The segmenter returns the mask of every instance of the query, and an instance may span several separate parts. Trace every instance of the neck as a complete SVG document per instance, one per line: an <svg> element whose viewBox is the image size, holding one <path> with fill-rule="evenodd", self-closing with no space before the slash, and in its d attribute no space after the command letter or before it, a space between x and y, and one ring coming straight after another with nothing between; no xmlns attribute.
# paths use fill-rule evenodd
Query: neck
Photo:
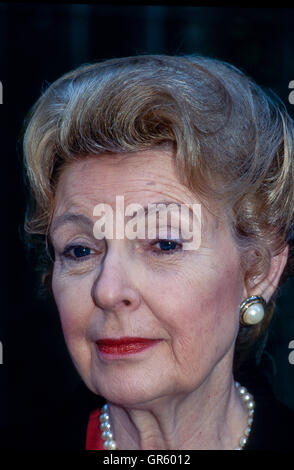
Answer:
<svg viewBox="0 0 294 470"><path fill-rule="evenodd" d="M171 397L160 397L151 402L138 404L134 406L122 407L109 402L110 416L113 425L114 435L119 449L123 450L142 449L154 450L171 449L184 449L188 450L197 449L235 449L246 425L247 413L241 401L232 376L232 375L217 381L211 377L204 382L193 392L186 394L181 394Z"/></svg>

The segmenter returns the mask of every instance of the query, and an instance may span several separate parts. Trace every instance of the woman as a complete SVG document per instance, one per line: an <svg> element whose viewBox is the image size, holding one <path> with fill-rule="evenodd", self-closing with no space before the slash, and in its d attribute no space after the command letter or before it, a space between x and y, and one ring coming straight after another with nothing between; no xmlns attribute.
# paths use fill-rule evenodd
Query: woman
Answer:
<svg viewBox="0 0 294 470"><path fill-rule="evenodd" d="M82 66L60 78L45 91L31 111L24 137L24 156L32 198L26 221L26 232L40 236L53 255L48 260L44 277L51 290L59 311L65 340L75 367L89 390L105 399L105 407L91 409L83 444L88 449L237 449L288 446L287 438L276 440L292 421L290 410L271 404L269 417L249 391L235 381L233 370L254 341L266 330L272 316L273 298L280 284L291 272L293 261L294 194L293 123L281 104L269 96L245 74L227 63L203 57L137 56ZM185 231L179 229L179 215L151 218L151 208L160 203L165 206L199 208L189 213L186 228L192 226L197 243L189 247ZM135 212L123 210L119 204L123 199L124 207L142 207L133 230L155 220L152 236L130 236L130 230L117 235L118 224L126 228ZM104 208L104 230L97 216L101 215L101 203ZM268 437L258 445L260 435Z"/></svg>

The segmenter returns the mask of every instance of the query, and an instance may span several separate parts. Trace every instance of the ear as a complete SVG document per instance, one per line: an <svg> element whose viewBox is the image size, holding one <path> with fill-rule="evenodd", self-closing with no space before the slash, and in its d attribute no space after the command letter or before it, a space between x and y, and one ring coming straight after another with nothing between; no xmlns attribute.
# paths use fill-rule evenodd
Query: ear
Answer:
<svg viewBox="0 0 294 470"><path fill-rule="evenodd" d="M287 244L286 246L278 255L274 256L271 260L269 269L266 277L261 279L260 275L252 281L250 288L245 288L244 293L245 297L249 297L255 295L261 296L268 302L276 290L278 286L280 278L282 274L288 259L289 249Z"/></svg>

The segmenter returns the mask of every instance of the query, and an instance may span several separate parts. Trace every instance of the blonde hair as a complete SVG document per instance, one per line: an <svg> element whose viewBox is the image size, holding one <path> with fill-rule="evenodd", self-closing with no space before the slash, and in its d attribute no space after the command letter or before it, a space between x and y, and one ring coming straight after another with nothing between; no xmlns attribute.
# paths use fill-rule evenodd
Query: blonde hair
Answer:
<svg viewBox="0 0 294 470"><path fill-rule="evenodd" d="M242 255L246 283L256 275L266 274L272 256L276 255L288 244L291 249L281 283L293 272L294 208L294 160L293 156L294 126L284 106L274 94L267 93L242 71L223 61L200 56L183 56L148 55L107 60L99 63L83 65L59 78L44 91L29 113L24 130L24 152L26 176L32 194L25 222L25 229L28 234L41 237L41 248L45 244L54 205L54 194L60 171L67 165L90 154L131 152L145 150L164 143L169 143L175 148L175 163L180 180L200 197L221 202L229 218L231 229ZM238 351L248 347L248 343L264 331L273 315L273 298L264 322L254 327L241 327L237 341Z"/></svg>

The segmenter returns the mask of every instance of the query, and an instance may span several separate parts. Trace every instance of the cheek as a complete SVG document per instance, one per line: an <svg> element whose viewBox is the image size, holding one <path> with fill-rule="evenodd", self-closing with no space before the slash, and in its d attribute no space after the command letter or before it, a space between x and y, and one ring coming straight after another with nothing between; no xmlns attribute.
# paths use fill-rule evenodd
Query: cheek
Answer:
<svg viewBox="0 0 294 470"><path fill-rule="evenodd" d="M178 283L175 279L169 286L163 282L154 283L152 290L154 294L152 312L158 312L158 317L168 332L173 350L178 361L187 363L189 359L205 361L205 357L212 360L222 356L235 340L238 330L238 308L242 290L242 284L238 269L227 269L223 267L217 271L202 271L201 276L197 273L190 271L188 278L182 275ZM160 284L160 291L156 288ZM155 298L159 299L155 305Z"/></svg>
<svg viewBox="0 0 294 470"><path fill-rule="evenodd" d="M67 279L60 277L53 276L52 283L52 287L55 300L59 313L65 342L74 365L85 382L90 386L91 381L90 376L91 352L90 344L87 340L87 329L91 318L92 306L89 283L86 279L82 280L78 280L73 278Z"/></svg>
<svg viewBox="0 0 294 470"><path fill-rule="evenodd" d="M66 341L69 347L71 341L78 338L80 339L84 338L91 311L91 302L90 289L91 283L86 279L82 280L73 278L65 279L53 275L52 287L55 300L59 313L63 331Z"/></svg>

